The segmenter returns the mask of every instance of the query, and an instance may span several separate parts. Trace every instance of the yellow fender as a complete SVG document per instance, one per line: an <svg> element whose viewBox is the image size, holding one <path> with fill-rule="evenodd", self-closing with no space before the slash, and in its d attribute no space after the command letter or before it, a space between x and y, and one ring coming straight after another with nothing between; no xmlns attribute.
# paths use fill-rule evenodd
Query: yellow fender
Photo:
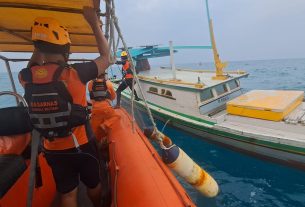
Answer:
<svg viewBox="0 0 305 207"><path fill-rule="evenodd" d="M167 166L173 170L195 188L202 194L207 197L214 197L218 195L219 189L217 182L204 170L189 157L182 149L175 145L170 146L172 147L167 148L163 148L162 151L163 152L162 157Z"/></svg>
<svg viewBox="0 0 305 207"><path fill-rule="evenodd" d="M159 142L162 150L162 158L166 165L174 171L181 177L183 178L190 184L195 188L202 194L207 197L216 197L219 191L219 188L217 183L212 176L211 176L197 164L180 148L172 143L171 139L159 131L155 129L149 129L145 129L144 132L146 136L154 140Z"/></svg>

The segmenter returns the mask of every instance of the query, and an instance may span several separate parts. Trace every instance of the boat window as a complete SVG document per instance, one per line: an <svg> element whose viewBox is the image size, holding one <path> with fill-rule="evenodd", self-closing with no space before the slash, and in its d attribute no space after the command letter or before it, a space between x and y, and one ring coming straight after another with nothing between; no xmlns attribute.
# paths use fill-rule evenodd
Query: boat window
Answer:
<svg viewBox="0 0 305 207"><path fill-rule="evenodd" d="M146 92L152 93L156 95L171 99L176 100L176 98L174 98L171 91L170 90L162 89L161 89L159 94L158 88L154 87L149 87L149 90Z"/></svg>
<svg viewBox="0 0 305 207"><path fill-rule="evenodd" d="M167 96L171 96L172 98L172 94L171 91L167 90L166 91L165 95Z"/></svg>
<svg viewBox="0 0 305 207"><path fill-rule="evenodd" d="M164 95L165 93L165 89L161 89L161 94Z"/></svg>
<svg viewBox="0 0 305 207"><path fill-rule="evenodd" d="M218 96L223 94L227 92L228 91L225 85L226 84L221 84L223 85L219 85L215 86L215 89L218 95Z"/></svg>
<svg viewBox="0 0 305 207"><path fill-rule="evenodd" d="M232 90L238 87L238 84L236 80L234 80L229 82L228 83L228 84L230 88L230 90Z"/></svg>
<svg viewBox="0 0 305 207"><path fill-rule="evenodd" d="M149 90L149 92L156 93L158 93L158 89L154 87L150 87Z"/></svg>
<svg viewBox="0 0 305 207"><path fill-rule="evenodd" d="M207 101L208 100L214 97L212 93L211 89L209 89L202 91L200 94L200 98L201 102Z"/></svg>

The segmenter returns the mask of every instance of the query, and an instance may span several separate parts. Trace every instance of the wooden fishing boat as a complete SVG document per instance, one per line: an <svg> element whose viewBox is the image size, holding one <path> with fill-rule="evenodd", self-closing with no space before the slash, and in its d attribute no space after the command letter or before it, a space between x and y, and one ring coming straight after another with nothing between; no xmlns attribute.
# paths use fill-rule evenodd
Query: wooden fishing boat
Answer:
<svg viewBox="0 0 305 207"><path fill-rule="evenodd" d="M143 71L138 74L138 81L135 88L140 97L146 99L149 106L155 117L176 127L216 143L263 158L291 165L298 168L305 169L305 112L304 91L296 91L256 90L245 93L240 84L240 79L248 76L247 72L240 70L223 71L227 64L222 62L217 51L212 24L207 3L207 9L211 41L211 46L199 47L203 49L213 49L215 70L209 70L185 68L176 68L173 62L171 68L162 67ZM145 48L131 48L130 53L135 56L135 61L153 57L155 51L164 50L165 47L152 46ZM163 51L163 56L170 55L173 61L174 50L184 49L180 46L169 46L166 55ZM126 90L122 93L125 101L129 101L131 97L130 91ZM142 100L134 103L137 108L143 109L146 105ZM149 65L148 60L145 65ZM142 68L137 68L140 72Z"/></svg>

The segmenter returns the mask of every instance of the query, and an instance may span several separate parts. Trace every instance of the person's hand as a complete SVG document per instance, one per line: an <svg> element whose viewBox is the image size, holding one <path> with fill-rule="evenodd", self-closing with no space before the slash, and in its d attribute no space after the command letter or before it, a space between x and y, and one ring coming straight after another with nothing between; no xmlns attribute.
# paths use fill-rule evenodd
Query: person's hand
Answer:
<svg viewBox="0 0 305 207"><path fill-rule="evenodd" d="M95 26L100 24L101 23L98 17L95 9L91 7L84 7L83 10L83 15L86 20L90 25L91 26Z"/></svg>

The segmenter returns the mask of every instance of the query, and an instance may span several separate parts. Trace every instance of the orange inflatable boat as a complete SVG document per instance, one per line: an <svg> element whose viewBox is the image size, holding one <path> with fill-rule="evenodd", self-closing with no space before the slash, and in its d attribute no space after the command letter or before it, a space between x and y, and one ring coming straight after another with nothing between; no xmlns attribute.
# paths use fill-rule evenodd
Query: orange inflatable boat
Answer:
<svg viewBox="0 0 305 207"><path fill-rule="evenodd" d="M21 207L26 206L26 199L28 190L30 169L29 152L27 146L30 144L32 127L29 122L27 114L28 114L26 107L20 106L16 107L1 108L0 111L1 116L0 121L1 128L0 129L0 207ZM37 172L36 188L34 190L33 206L50 206L54 199L56 193L55 186L51 170L42 154L40 154L37 158L39 165L35 165ZM13 92L0 92L0 95L13 95ZM21 100L23 100L21 96L15 95Z"/></svg>
<svg viewBox="0 0 305 207"><path fill-rule="evenodd" d="M127 207L131 206L135 207L164 206L195 206L185 191L168 168L163 162L154 148L136 124L132 130L131 118L127 112L123 109L118 109L114 112L121 118L110 128L108 137L109 149L109 168L111 183L111 206L116 207L116 206ZM39 157L42 179L42 186L34 189L33 204L34 207L51 206L56 206L55 202L56 194L55 186L52 173L41 153ZM29 166L27 169L0 201L0 207L21 207L26 206L26 198L28 189L29 175Z"/></svg>
<svg viewBox="0 0 305 207"><path fill-rule="evenodd" d="M113 206L147 206L171 206L175 207L184 206L195 206L192 202L185 191L168 168L163 162L154 148L135 123L134 132L132 129L131 118L125 110L121 109L115 111L121 116L121 120L111 128L108 138L109 144L110 166L113 201Z"/></svg>
<svg viewBox="0 0 305 207"><path fill-rule="evenodd" d="M56 193L55 184L51 170L42 154L40 154L38 159L39 159L40 166L42 178L42 186L34 189L33 202L33 207L46 207L51 206L55 207L55 197ZM25 207L26 205L27 196L29 180L29 166L27 169L16 182L0 201L0 207ZM54 202L54 205L51 204Z"/></svg>

